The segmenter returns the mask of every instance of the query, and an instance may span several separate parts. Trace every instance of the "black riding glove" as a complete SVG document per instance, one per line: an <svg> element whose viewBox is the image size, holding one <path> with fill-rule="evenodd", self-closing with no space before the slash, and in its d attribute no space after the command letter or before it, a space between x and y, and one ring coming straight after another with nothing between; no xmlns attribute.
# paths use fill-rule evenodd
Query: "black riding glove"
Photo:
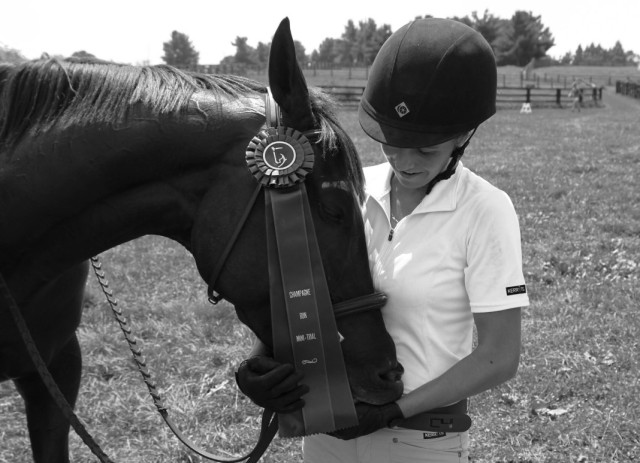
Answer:
<svg viewBox="0 0 640 463"><path fill-rule="evenodd" d="M241 391L260 407L279 413L290 413L304 407L304 401L300 398L309 391L308 385L298 384L303 379L303 374L295 371L293 365L280 363L269 357L263 356L254 356L241 363L236 374L236 381Z"/></svg>
<svg viewBox="0 0 640 463"><path fill-rule="evenodd" d="M379 429L388 427L392 420L403 418L402 412L397 403L394 402L380 406L376 406L363 403L356 404L356 410L359 422L358 426L332 432L328 435L344 440L348 440L369 434Z"/></svg>

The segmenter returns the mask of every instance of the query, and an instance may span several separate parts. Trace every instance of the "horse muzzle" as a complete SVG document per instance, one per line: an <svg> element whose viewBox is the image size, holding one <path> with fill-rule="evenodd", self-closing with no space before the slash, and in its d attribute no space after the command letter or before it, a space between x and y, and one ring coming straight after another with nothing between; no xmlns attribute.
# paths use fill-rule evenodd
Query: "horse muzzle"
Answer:
<svg viewBox="0 0 640 463"><path fill-rule="evenodd" d="M361 402L373 405L383 405L394 401L400 398L403 394L404 386L402 379L404 368L399 362L394 365L390 365L386 368L374 370L369 377L369 381L351 381L352 387L352 394L355 402Z"/></svg>

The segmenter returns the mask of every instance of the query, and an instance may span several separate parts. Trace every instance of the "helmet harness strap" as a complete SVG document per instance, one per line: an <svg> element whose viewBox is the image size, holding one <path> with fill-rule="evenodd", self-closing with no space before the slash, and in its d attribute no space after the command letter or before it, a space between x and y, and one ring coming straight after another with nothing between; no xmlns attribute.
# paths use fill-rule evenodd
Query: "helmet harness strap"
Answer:
<svg viewBox="0 0 640 463"><path fill-rule="evenodd" d="M426 191L425 196L431 192L433 188L439 181L449 179L455 172L459 161L463 155L471 139L477 130L476 126L463 145L455 148L452 152L451 157L446 169L441 172L428 183Z"/></svg>

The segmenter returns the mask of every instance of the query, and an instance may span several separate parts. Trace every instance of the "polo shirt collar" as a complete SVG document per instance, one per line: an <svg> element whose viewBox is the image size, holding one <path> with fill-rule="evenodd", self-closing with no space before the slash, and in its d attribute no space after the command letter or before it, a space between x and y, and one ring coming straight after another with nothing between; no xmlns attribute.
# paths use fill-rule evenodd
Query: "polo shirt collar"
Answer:
<svg viewBox="0 0 640 463"><path fill-rule="evenodd" d="M455 210L457 205L457 196L458 188L463 172L463 165L460 160L453 176L446 180L439 181L433 188L431 192L423 199L413 212L414 213L442 212ZM367 194L376 199L379 203L386 202L382 199L390 194L390 182L392 177L393 171L388 162L377 167L375 178L367 182L366 189Z"/></svg>

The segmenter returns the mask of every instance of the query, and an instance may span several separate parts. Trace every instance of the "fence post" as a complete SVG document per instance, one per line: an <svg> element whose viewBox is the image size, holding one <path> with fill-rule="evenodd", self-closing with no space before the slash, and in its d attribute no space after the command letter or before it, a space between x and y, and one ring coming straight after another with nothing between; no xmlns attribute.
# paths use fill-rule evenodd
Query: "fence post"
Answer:
<svg viewBox="0 0 640 463"><path fill-rule="evenodd" d="M561 106L561 94L562 90L559 88L557 89L556 90L556 103L560 108Z"/></svg>
<svg viewBox="0 0 640 463"><path fill-rule="evenodd" d="M530 105L531 99L531 88L528 86L526 89L526 103L529 103Z"/></svg>
<svg viewBox="0 0 640 463"><path fill-rule="evenodd" d="M592 90L592 98L594 102L595 105L597 105L597 88L594 87Z"/></svg>

